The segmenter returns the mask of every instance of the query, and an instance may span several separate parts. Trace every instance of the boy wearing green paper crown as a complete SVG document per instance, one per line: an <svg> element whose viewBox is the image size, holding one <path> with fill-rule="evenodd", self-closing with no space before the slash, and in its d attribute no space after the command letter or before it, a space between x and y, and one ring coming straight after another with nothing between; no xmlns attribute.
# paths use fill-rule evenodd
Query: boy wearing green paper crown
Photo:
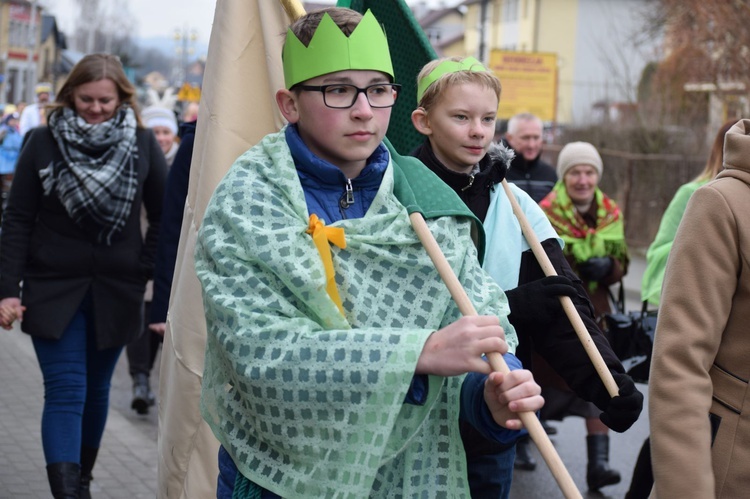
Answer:
<svg viewBox="0 0 750 499"><path fill-rule="evenodd" d="M531 352L537 353L583 398L596 404L601 412L601 420L615 430L623 432L633 424L641 412L643 399L596 324L586 291L563 255L562 243L544 213L527 193L510 183L510 188L559 276L546 277L526 241L501 183L512 157L512 151L492 143L501 88L498 78L473 57L438 59L427 64L418 75L418 107L412 114L413 125L427 140L412 153L452 188L483 223L487 240L483 266L506 292L510 307L509 319L518 334L519 342L518 354L524 364L531 367ZM462 424L461 429L467 456L472 497L495 498L509 496L515 448L491 442L470 425ZM610 397L559 302L559 295L570 296L620 389L620 396ZM601 474L593 469L589 458L589 485L593 490L599 487L595 478ZM607 427L597 420L605 432Z"/></svg>
<svg viewBox="0 0 750 499"><path fill-rule="evenodd" d="M240 156L216 190L208 206L196 244L196 270L203 288L208 334L201 409L220 444L218 497L439 497L468 497L469 491L458 420L467 422L491 439L509 445L522 433L517 411L537 411L543 404L538 385L512 354L516 341L504 293L479 266L471 235L475 219L450 190L416 160L395 155L382 143L397 94L385 34L372 14L333 8L305 15L290 27L283 52L286 88L277 92L277 105L290 124ZM481 316L462 317L411 226L406 206L418 207ZM485 352L502 352L512 373L490 373Z"/></svg>

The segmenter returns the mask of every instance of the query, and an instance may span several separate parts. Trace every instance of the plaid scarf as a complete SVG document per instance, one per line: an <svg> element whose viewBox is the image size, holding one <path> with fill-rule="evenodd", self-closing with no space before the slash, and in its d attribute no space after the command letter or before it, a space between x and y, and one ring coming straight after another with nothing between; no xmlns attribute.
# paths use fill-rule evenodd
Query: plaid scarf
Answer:
<svg viewBox="0 0 750 499"><path fill-rule="evenodd" d="M134 112L130 107L122 106L109 121L97 124L88 124L71 109L66 106L49 117L49 128L63 156L63 161L51 163L39 173L45 195L56 194L70 216L79 226L96 234L98 243L111 244L112 237L122 230L130 213L138 185L135 163L137 159L136 133L136 120Z"/></svg>

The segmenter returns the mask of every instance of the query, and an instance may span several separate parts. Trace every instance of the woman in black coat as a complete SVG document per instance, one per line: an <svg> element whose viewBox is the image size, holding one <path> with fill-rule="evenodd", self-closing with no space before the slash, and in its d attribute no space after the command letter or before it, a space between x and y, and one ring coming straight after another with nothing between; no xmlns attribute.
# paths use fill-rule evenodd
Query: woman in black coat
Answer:
<svg viewBox="0 0 750 499"><path fill-rule="evenodd" d="M143 315L142 307L145 284L152 274L166 173L165 159L152 132L142 127L135 104L135 90L126 77L118 59L108 54L87 55L75 66L60 91L48 117L48 125L31 130L21 153L2 224L0 245L0 324L8 330L15 319L21 319L21 329L31 336L44 379L45 401L42 419L42 438L49 482L55 498L89 497L88 486L107 417L111 377L122 348L139 334ZM144 241L140 231L140 206L147 210L149 227Z"/></svg>

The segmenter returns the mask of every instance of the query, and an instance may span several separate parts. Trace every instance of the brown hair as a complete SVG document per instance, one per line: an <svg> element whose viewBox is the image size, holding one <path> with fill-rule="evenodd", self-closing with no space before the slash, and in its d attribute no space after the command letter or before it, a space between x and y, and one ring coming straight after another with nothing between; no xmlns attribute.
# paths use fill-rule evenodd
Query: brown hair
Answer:
<svg viewBox="0 0 750 499"><path fill-rule="evenodd" d="M98 53L85 56L74 66L57 95L54 103L49 106L48 117L64 107L75 109L73 95L74 90L81 85L106 79L111 80L116 86L120 103L128 105L133 109L138 127L143 128L138 110L136 96L136 89L126 77L120 59L113 55Z"/></svg>
<svg viewBox="0 0 750 499"><path fill-rule="evenodd" d="M448 73L443 75L431 84L425 91L418 105L426 111L428 111L437 104L443 92L452 86L468 83L475 83L491 90L496 94L499 102L502 87L500 80L491 71L456 71L458 72ZM448 60L458 62L464 59L464 57L437 58L424 66L417 77L417 82L426 77L441 63Z"/></svg>
<svg viewBox="0 0 750 499"><path fill-rule="evenodd" d="M304 45L308 46L316 30L324 15L327 13L346 36L350 36L363 17L359 12L346 8L330 7L312 11L301 17L290 26L291 30Z"/></svg>
<svg viewBox="0 0 750 499"><path fill-rule="evenodd" d="M723 149L725 136L729 129L738 121L734 119L724 123L718 131L714 141L706 164L703 171L693 180L696 182L711 180L723 169Z"/></svg>

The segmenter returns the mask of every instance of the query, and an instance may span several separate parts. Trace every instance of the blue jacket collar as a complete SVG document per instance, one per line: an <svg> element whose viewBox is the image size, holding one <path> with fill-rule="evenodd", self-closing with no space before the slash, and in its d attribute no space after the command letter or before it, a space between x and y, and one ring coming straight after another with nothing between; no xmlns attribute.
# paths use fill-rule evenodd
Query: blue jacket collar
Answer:
<svg viewBox="0 0 750 499"><path fill-rule="evenodd" d="M298 172L309 178L314 179L321 185L340 186L346 183L347 179L341 170L332 164L318 157L310 151L299 135L296 125L288 125L285 130L285 137ZM351 180L352 184L361 188L379 186L389 161L389 152L382 142L368 159L365 167L357 178Z"/></svg>

